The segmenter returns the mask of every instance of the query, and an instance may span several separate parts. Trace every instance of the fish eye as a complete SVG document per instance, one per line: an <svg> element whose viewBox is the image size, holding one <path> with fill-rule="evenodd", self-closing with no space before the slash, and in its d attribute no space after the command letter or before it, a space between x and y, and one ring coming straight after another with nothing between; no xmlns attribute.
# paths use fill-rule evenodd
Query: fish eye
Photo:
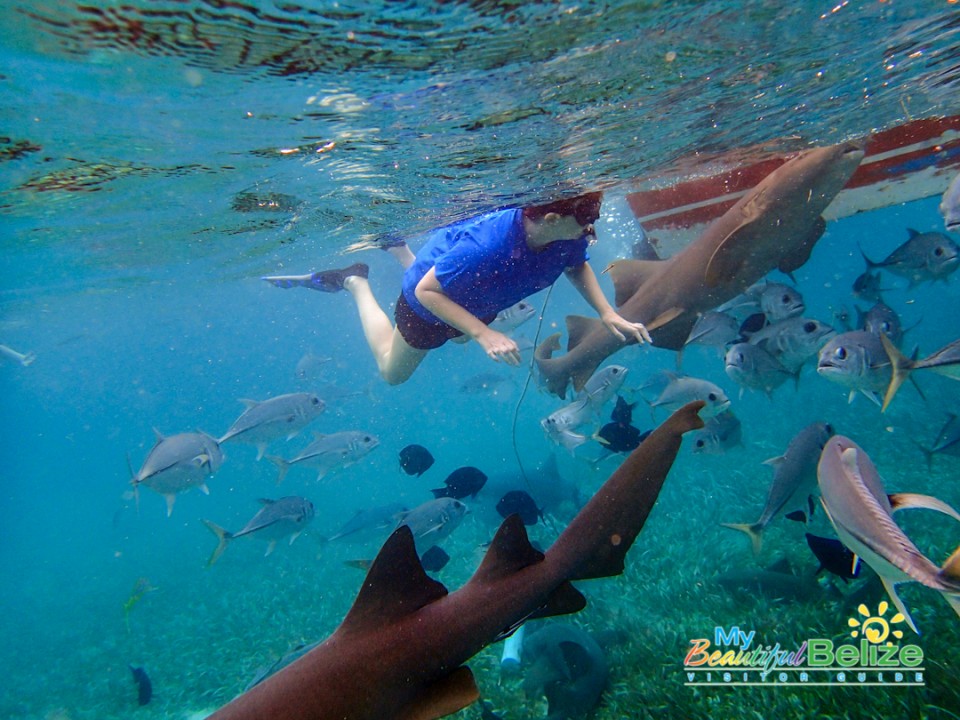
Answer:
<svg viewBox="0 0 960 720"><path fill-rule="evenodd" d="M837 348L834 352L834 356L836 359L843 360L847 358L847 352L845 348L841 346Z"/></svg>
<svg viewBox="0 0 960 720"><path fill-rule="evenodd" d="M318 405L320 401L321 400L317 397L315 396L311 399L311 403L314 405Z"/></svg>
<svg viewBox="0 0 960 720"><path fill-rule="evenodd" d="M803 329L806 333L811 333L815 332L817 328L817 324L813 321L809 321L804 324Z"/></svg>
<svg viewBox="0 0 960 720"><path fill-rule="evenodd" d="M364 437L364 442L370 442L372 441L372 437L368 435L367 435L365 436Z"/></svg>
<svg viewBox="0 0 960 720"><path fill-rule="evenodd" d="M935 257L940 257L944 255L944 249L939 246L935 248L934 253Z"/></svg>
<svg viewBox="0 0 960 720"><path fill-rule="evenodd" d="M790 302L790 297L788 294L784 294L781 299L782 303L787 304Z"/></svg>
<svg viewBox="0 0 960 720"><path fill-rule="evenodd" d="M715 402L717 400L717 396L716 393L712 392L708 394L708 398L711 402Z"/></svg>
<svg viewBox="0 0 960 720"><path fill-rule="evenodd" d="M825 429L828 434L833 435L834 433L834 429L832 425L828 423L828 424L825 425Z"/></svg>
<svg viewBox="0 0 960 720"><path fill-rule="evenodd" d="M702 439L698 439L696 442L696 446L698 447L702 447L705 445L705 441Z"/></svg>

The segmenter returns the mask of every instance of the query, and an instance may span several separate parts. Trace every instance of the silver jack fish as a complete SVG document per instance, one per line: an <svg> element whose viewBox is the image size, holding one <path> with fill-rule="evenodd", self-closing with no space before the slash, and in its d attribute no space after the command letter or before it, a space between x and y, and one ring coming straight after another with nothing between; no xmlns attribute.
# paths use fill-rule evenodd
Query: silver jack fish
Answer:
<svg viewBox="0 0 960 720"><path fill-rule="evenodd" d="M321 480L328 475L335 471L356 463L379 445L379 439L372 434L360 431L342 431L326 435L317 433L314 440L295 457L289 460L273 456L267 458L279 468L277 484L280 484L286 476L289 468L295 465L317 470L317 480Z"/></svg>
<svg viewBox="0 0 960 720"><path fill-rule="evenodd" d="M860 330L854 330L834 337L823 346L819 353L817 371L820 375L833 382L850 388L849 398L850 402L859 391L877 404L882 405L878 393L890 384L891 372L891 364L882 341L887 336Z"/></svg>
<svg viewBox="0 0 960 720"><path fill-rule="evenodd" d="M265 557L272 553L278 540L289 537L290 545L299 536L314 517L314 506L310 501L298 496L287 496L276 500L266 499L258 500L263 506L242 529L234 533L228 531L208 520L203 520L204 524L218 537L219 542L208 561L208 566L212 565L222 554L231 540L245 536L257 537L268 542Z"/></svg>
<svg viewBox="0 0 960 720"><path fill-rule="evenodd" d="M764 508L758 520L751 524L741 524L723 523L722 526L745 532L750 538L754 553L759 554L761 547L761 533L774 517L790 503L804 503L816 487L816 467L822 450L833 432L832 426L823 422L814 422L803 429L790 441L784 455L769 459L763 463L774 467L774 476Z"/></svg>
<svg viewBox="0 0 960 720"><path fill-rule="evenodd" d="M171 515L176 495L196 486L205 494L210 494L205 481L221 467L223 457L218 441L205 433L182 433L166 437L155 429L157 440L140 469L131 479L137 504L139 507L139 486L143 485L164 496L167 504L167 517Z"/></svg>
<svg viewBox="0 0 960 720"><path fill-rule="evenodd" d="M907 609L897 594L896 587L899 583L915 581L941 592L956 613L960 616L960 545L940 569L927 558L893 520L892 513L903 508L925 508L939 511L960 520L960 515L951 507L934 497L906 493L887 495L875 466L867 454L854 442L845 436L834 436L825 446L818 465L818 481L821 493L821 502L842 543L855 553L877 573L891 599L914 631L918 631Z"/></svg>
<svg viewBox="0 0 960 720"><path fill-rule="evenodd" d="M282 437L291 439L325 410L325 404L318 396L306 392L280 395L264 401L241 399L247 408L219 440L221 444L229 440L241 441L255 445L258 451L257 460L261 459L269 443Z"/></svg>

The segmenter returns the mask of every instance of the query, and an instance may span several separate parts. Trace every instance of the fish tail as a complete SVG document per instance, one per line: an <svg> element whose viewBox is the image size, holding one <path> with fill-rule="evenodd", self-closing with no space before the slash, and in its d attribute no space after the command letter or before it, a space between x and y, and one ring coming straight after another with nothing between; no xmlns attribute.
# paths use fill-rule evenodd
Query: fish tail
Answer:
<svg viewBox="0 0 960 720"><path fill-rule="evenodd" d="M743 532L750 538L754 555L758 555L761 549L762 539L761 534L764 526L760 523L745 524L721 523L722 526Z"/></svg>
<svg viewBox="0 0 960 720"><path fill-rule="evenodd" d="M278 467L278 474L276 484L279 485L285 478L290 466L288 462L281 457L268 455L266 458L267 459Z"/></svg>
<svg viewBox="0 0 960 720"><path fill-rule="evenodd" d="M881 266L881 263L876 262L871 260L865 253L862 248L858 242L858 248L863 259L865 261L866 267L868 271Z"/></svg>
<svg viewBox="0 0 960 720"><path fill-rule="evenodd" d="M223 528L208 520L204 519L201 521L217 536L219 543L211 555L207 563L208 567L212 566L222 554L225 550L230 539L232 539L232 535Z"/></svg>
<svg viewBox="0 0 960 720"><path fill-rule="evenodd" d="M902 354L885 333L880 333L880 338L892 366L891 378L881 409L881 413L886 410L899 388L908 377L914 366L914 362Z"/></svg>

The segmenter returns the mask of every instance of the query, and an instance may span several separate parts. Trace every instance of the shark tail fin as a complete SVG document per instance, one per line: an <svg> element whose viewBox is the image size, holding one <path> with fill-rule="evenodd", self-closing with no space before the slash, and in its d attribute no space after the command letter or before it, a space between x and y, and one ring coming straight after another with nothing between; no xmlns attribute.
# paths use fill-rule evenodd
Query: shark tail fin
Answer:
<svg viewBox="0 0 960 720"><path fill-rule="evenodd" d="M223 553L232 537L231 533L209 520L203 519L202 522L217 536L219 543L212 553L207 563L208 567L212 566Z"/></svg>
<svg viewBox="0 0 960 720"><path fill-rule="evenodd" d="M745 524L725 523L721 523L721 526L744 532L750 539L754 555L759 555L762 543L762 531L764 526L759 523Z"/></svg>
<svg viewBox="0 0 960 720"><path fill-rule="evenodd" d="M913 368L913 361L902 354L885 333L880 333L880 338L884 348L890 360L892 369L891 379L882 404L881 412L885 412L900 387L907 378Z"/></svg>
<svg viewBox="0 0 960 720"><path fill-rule="evenodd" d="M538 370L541 384L551 393L565 399L569 376L563 362L563 358L553 358L553 353L560 349L560 333L554 333L546 338L536 349L534 355Z"/></svg>

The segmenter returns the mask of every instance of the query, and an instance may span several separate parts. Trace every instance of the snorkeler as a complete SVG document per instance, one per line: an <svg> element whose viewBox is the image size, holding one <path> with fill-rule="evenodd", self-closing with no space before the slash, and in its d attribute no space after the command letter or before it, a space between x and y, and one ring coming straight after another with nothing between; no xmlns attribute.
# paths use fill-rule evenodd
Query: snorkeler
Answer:
<svg viewBox="0 0 960 720"><path fill-rule="evenodd" d="M395 308L395 327L377 302L367 281L368 265L359 262L346 268L296 276L271 276L262 278L281 288L301 286L326 292L349 291L356 304L364 333L382 377L390 384L400 384L409 378L429 351L460 335L477 341L492 360L520 365L520 351L514 340L488 326L500 311L549 286L563 273L597 314L609 332L621 340L651 341L645 326L622 318L607 301L586 256L600 208L602 193L591 193L542 205L496 211L437 229L414 257L402 243L387 249L406 267L402 290Z"/></svg>

